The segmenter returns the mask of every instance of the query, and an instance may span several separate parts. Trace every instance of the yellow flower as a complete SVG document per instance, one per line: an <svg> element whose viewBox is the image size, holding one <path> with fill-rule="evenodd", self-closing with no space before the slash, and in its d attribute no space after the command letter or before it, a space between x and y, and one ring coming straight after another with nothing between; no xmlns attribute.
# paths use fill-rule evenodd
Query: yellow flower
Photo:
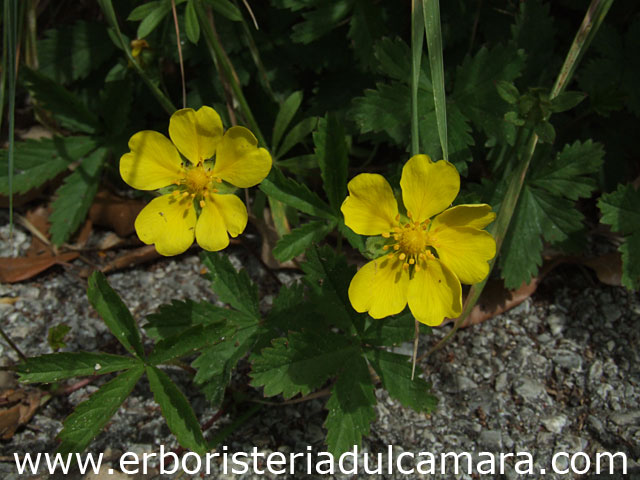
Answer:
<svg viewBox="0 0 640 480"><path fill-rule="evenodd" d="M351 280L348 293L352 305L357 312L367 312L374 318L381 318L401 312L407 304L416 320L431 326L439 325L445 319L458 317L462 312L461 283L472 284L483 280L489 272L488 261L495 256L496 244L492 236L482 229L494 220L495 215L487 204L461 205L447 209L459 192L460 176L453 165L442 160L434 163L427 155L415 155L403 167L400 184L406 215L400 215L397 202L389 183L379 174L359 174L348 183L349 194L341 206L346 225L359 235L379 235L388 240L384 248L388 253L364 265Z"/></svg>
<svg viewBox="0 0 640 480"><path fill-rule="evenodd" d="M197 111L189 108L177 111L170 117L169 130L170 140L160 133L153 131L141 131L132 136L128 144L131 151L121 156L120 173L125 182L136 189L153 190L172 186L172 191L155 198L140 212L135 222L135 229L140 239L146 244L154 244L161 255L177 255L188 249L195 239L203 249L213 251L221 250L229 244L229 235L235 237L244 231L248 217L245 205L223 182L239 188L248 188L261 182L270 171L272 160L266 149L257 147L257 139L247 128L235 126L224 132L220 117L214 109L204 106Z"/></svg>

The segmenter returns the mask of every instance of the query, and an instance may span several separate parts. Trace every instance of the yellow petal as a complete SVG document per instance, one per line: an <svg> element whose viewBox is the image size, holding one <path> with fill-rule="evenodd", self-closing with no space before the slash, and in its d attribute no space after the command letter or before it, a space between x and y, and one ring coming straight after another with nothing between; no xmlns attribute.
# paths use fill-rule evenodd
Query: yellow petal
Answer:
<svg viewBox="0 0 640 480"><path fill-rule="evenodd" d="M222 137L223 129L222 122L217 112L209 106L203 106L197 112L190 108L178 110L171 117L169 127L169 134L173 143L184 156L194 164L198 163L213 156Z"/></svg>
<svg viewBox="0 0 640 480"><path fill-rule="evenodd" d="M239 188L249 188L261 182L268 174L272 165L272 157L266 149L257 147L258 142L255 136L247 129L243 127L236 126L229 129L224 135L218 147L213 173L214 175Z"/></svg>
<svg viewBox="0 0 640 480"><path fill-rule="evenodd" d="M496 215L488 204L466 204L456 206L446 210L434 218L431 228L432 230L441 225L452 227L471 227L479 229L483 229L495 219Z"/></svg>
<svg viewBox="0 0 640 480"><path fill-rule="evenodd" d="M415 155L407 162L403 168L400 184L402 191L403 202L408 212L412 214L412 220L421 222L446 209L453 201L459 192L460 184L460 177L455 167L450 163L443 160L434 163L427 155Z"/></svg>
<svg viewBox="0 0 640 480"><path fill-rule="evenodd" d="M229 243L229 235L235 237L244 231L248 218L246 207L238 197L232 194L228 194L222 195L212 194L205 199L205 203L196 226L196 238L197 242L204 250L215 251L221 250L227 247Z"/></svg>
<svg viewBox="0 0 640 480"><path fill-rule="evenodd" d="M442 226L431 230L432 236L436 243L435 247L441 262L451 269L461 282L467 284L473 284L481 281L488 275L489 271L488 261L494 257L496 252L496 244L494 239L488 232L469 227L447 227Z"/></svg>
<svg viewBox="0 0 640 480"><path fill-rule="evenodd" d="M131 151L123 155L120 160L120 174L124 181L134 188L142 190L153 190L168 186L181 178L183 174L183 169L180 157L174 145L163 135L154 131L141 131L132 136L128 144Z"/></svg>
<svg viewBox="0 0 640 480"><path fill-rule="evenodd" d="M168 194L153 199L139 214L135 222L135 228L139 238L146 244L155 244L157 252L166 256L177 255L187 250L193 244L196 221L196 214L191 197L181 198Z"/></svg>
<svg viewBox="0 0 640 480"><path fill-rule="evenodd" d="M392 230L397 224L398 206L389 183L380 174L372 174L364 173L356 176L348 183L349 196L345 199L341 207L346 225L359 235L377 235Z"/></svg>
<svg viewBox="0 0 640 480"><path fill-rule="evenodd" d="M381 318L399 313L404 309L407 303L407 288L409 284L409 273L402 268L402 262L396 258L390 259L386 257L381 257L366 264L358 271L351 281L348 291L349 298L354 309L360 313L367 312L374 318Z"/></svg>
<svg viewBox="0 0 640 480"><path fill-rule="evenodd" d="M426 260L426 267L414 272L414 276L411 280L408 291L408 302L410 310L417 320L430 326L436 326L441 324L445 317L450 318L456 318L462 313L462 307L461 286L459 281L451 271L437 260Z"/></svg>

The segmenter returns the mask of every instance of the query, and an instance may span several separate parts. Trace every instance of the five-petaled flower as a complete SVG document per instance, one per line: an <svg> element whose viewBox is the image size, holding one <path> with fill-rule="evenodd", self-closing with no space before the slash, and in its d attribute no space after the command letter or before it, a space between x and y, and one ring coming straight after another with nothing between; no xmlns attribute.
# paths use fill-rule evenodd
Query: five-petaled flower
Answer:
<svg viewBox="0 0 640 480"><path fill-rule="evenodd" d="M487 204L463 205L448 208L459 192L460 178L456 169L451 163L444 161L432 162L427 155L415 155L403 167L400 184L406 215L399 213L398 205L390 185L381 175L364 173L353 178L348 185L349 193L341 208L347 226L358 234L372 236L380 235L387 240L383 248L387 253L363 266L352 279L348 292L353 308L359 312L367 312L374 318L381 318L401 312L407 304L416 320L429 325L439 325L445 317L454 318L460 315L462 310L461 283L474 284L484 279L489 273L488 261L495 256L496 246L494 238L482 229L494 220L495 215Z"/></svg>
<svg viewBox="0 0 640 480"><path fill-rule="evenodd" d="M132 136L128 144L131 151L121 156L120 173L125 182L136 189L153 190L168 187L171 191L154 199L140 212L135 222L135 229L140 239L147 244L154 244L161 255L176 255L188 249L195 239L203 249L213 251L221 250L229 244L229 235L235 237L244 231L248 217L246 208L242 201L230 191L226 184L241 188L248 188L261 182L270 171L272 160L267 150L257 147L257 139L247 128L235 126L223 133L222 122L217 112L209 107L203 106L197 111L188 108L176 111L170 118L169 131L170 140L162 134L154 131L141 131Z"/></svg>

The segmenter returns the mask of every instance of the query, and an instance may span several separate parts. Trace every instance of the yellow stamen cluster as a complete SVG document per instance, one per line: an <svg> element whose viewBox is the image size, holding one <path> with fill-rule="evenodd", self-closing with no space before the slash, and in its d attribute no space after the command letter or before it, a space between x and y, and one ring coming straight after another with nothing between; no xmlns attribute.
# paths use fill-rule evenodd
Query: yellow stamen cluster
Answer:
<svg viewBox="0 0 640 480"><path fill-rule="evenodd" d="M382 234L383 238L393 239L393 243L388 244L383 247L384 251L394 249L388 255L390 259L397 255L399 260L403 262L402 268L407 271L412 265L416 271L420 271L427 259L427 258L434 259L435 257L428 247L436 245L428 231L429 219L422 222L412 221L412 214L408 212L409 222L401 224L393 228L392 232ZM400 222L400 217L398 214L395 221Z"/></svg>
<svg viewBox="0 0 640 480"><path fill-rule="evenodd" d="M212 193L217 193L218 189L211 186L215 183L222 183L222 180L213 176L211 170L201 162L194 166L185 166L184 177L174 183L180 187L172 193L176 197L185 198L189 196L193 199L198 198L200 207L204 208L208 196Z"/></svg>

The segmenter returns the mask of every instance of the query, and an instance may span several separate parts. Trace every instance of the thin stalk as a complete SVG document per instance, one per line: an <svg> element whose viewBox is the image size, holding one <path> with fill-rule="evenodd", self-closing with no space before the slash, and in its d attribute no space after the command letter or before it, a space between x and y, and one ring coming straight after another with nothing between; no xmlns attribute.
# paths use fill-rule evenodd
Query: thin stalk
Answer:
<svg viewBox="0 0 640 480"><path fill-rule="evenodd" d="M412 0L411 19L411 39L412 65L411 88L411 155L417 155L420 150L419 127L418 96L418 89L420 74L420 68L423 45L424 22L423 15L423 0Z"/></svg>
<svg viewBox="0 0 640 480"><path fill-rule="evenodd" d="M3 330L0 326L0 335L17 354L21 359L22 360L26 362L27 358L24 354L19 348Z"/></svg>
<svg viewBox="0 0 640 480"><path fill-rule="evenodd" d="M265 138L262 133L243 93L237 77L234 73L234 69L221 44L218 37L215 33L213 27L209 22L207 13L199 0L195 0L194 3L204 37L211 52L221 70L220 73L225 76L228 80L235 98L239 105L242 113L249 127L258 140L260 144L267 145Z"/></svg>
<svg viewBox="0 0 640 480"><path fill-rule="evenodd" d="M7 155L8 157L8 175L9 209L10 237L12 235L13 221L13 181L15 137L14 131L15 129L15 98L17 67L16 52L17 54L17 27L18 23L17 14L17 0L5 0L4 5L4 21L5 43L7 46L6 64L2 70L6 69L8 73L8 95L9 99L8 112L9 129L8 130L8 140L9 146Z"/></svg>
<svg viewBox="0 0 640 480"><path fill-rule="evenodd" d="M553 87L550 98L554 98L564 90L571 79L581 59L588 48L604 19L611 5L614 0L592 0L581 25L574 39ZM525 149L520 158L516 159L518 166L513 175L495 222L490 229L496 240L496 254L490 263L490 273L494 266L507 232L520 195L529 166L538 142L538 136L521 126L521 132L528 131ZM464 323L479 299L488 280L489 274L483 281L472 286L466 299L462 314L457 318L451 331L427 352L422 358L426 357L442 347L457 331Z"/></svg>
<svg viewBox="0 0 640 480"><path fill-rule="evenodd" d="M120 42L120 46L128 60L136 72L141 78L166 112L171 115L176 111L176 108L168 97L163 93L161 89L156 86L151 79L132 55L130 47L125 40L120 30L113 5L111 0L97 0L109 24L114 30Z"/></svg>
<svg viewBox="0 0 640 480"><path fill-rule="evenodd" d="M176 37L176 41L178 52L179 61L181 77L182 91L182 104L183 108L186 108L186 87L184 65L181 46L180 37L180 32L177 13L175 0L171 0L172 12L174 22Z"/></svg>

